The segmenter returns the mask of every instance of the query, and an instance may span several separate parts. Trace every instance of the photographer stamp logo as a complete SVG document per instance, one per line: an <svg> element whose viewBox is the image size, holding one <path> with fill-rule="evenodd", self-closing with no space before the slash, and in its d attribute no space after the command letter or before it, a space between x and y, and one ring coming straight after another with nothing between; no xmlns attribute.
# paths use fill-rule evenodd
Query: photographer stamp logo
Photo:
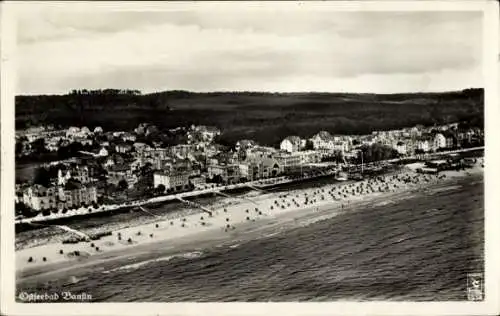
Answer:
<svg viewBox="0 0 500 316"><path fill-rule="evenodd" d="M482 301L484 298L484 278L483 273L469 273L467 276L467 299L470 301Z"/></svg>

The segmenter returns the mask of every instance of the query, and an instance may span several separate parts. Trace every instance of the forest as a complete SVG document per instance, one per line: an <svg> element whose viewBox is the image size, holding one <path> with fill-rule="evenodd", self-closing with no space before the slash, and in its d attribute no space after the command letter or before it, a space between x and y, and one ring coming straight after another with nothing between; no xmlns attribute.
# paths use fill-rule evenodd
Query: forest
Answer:
<svg viewBox="0 0 500 316"><path fill-rule="evenodd" d="M227 92L197 93L185 91L169 91L147 94L134 90L104 89L106 90L74 90L64 95L52 95L16 96L16 129L21 129L31 126L52 124L57 127L86 126L90 128L100 126L107 130L131 130L143 122L155 124L162 130L194 124L213 125L221 128L222 134L218 140L222 144L231 145L241 139L252 139L262 144L276 145L285 137L291 135L309 137L321 130L326 130L334 134L366 134L376 130L394 129L421 124L426 126L459 121L472 126L483 127L484 113L484 89L466 89L461 91L434 93L374 94L334 93L275 93L253 92Z"/></svg>

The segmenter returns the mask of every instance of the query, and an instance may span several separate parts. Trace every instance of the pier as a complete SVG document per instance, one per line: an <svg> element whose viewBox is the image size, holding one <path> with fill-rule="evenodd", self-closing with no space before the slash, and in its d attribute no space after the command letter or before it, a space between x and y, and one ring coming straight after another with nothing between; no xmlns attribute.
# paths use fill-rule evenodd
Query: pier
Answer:
<svg viewBox="0 0 500 316"><path fill-rule="evenodd" d="M74 234L85 239L85 240L89 241L92 239L88 235L82 232L75 229L69 227L65 225L52 225L46 224L30 223L30 225L39 226L52 227L56 227L63 230Z"/></svg>
<svg viewBox="0 0 500 316"><path fill-rule="evenodd" d="M152 213L146 209L142 206L139 205L138 208L142 211L146 213L155 217L161 217L157 215Z"/></svg>
<svg viewBox="0 0 500 316"><path fill-rule="evenodd" d="M214 214L213 213L213 211L195 202L184 200L183 198L179 197L177 197L177 201L178 200L183 203L187 204L191 206L194 206L200 209L201 209L206 212L210 215Z"/></svg>
<svg viewBox="0 0 500 316"><path fill-rule="evenodd" d="M255 187L254 185L248 184L247 183L247 187L251 188L251 189L265 193L266 191L260 188Z"/></svg>
<svg viewBox="0 0 500 316"><path fill-rule="evenodd" d="M256 205L258 205L259 204L249 198L234 196L232 196L228 194L218 191L214 191L214 194L225 197L232 198L237 198L243 200L248 201Z"/></svg>
<svg viewBox="0 0 500 316"><path fill-rule="evenodd" d="M90 236L82 232L75 229L73 229L65 225L56 225L54 226L64 230L77 235L89 241L91 240Z"/></svg>

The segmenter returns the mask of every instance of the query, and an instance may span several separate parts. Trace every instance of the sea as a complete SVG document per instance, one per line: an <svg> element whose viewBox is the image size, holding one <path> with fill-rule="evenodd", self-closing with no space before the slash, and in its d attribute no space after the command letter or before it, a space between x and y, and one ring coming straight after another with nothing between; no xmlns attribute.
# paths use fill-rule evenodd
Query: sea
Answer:
<svg viewBox="0 0 500 316"><path fill-rule="evenodd" d="M94 270L77 277L69 275L40 284L33 281L18 284L16 292L56 290L90 294L93 302L240 302L345 301L467 301L467 274L484 272L484 184L482 175L473 175L461 179L448 181L446 185L408 195L403 199L364 206L321 221L280 231L264 232L249 239L242 238L216 247L194 249L176 254L157 252L157 257L136 263L126 259L120 263Z"/></svg>

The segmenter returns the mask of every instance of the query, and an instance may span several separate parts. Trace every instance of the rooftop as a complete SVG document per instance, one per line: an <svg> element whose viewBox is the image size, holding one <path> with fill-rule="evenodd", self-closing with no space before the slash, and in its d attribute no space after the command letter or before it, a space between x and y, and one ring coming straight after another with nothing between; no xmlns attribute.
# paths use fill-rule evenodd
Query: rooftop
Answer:
<svg viewBox="0 0 500 316"><path fill-rule="evenodd" d="M333 139L333 137L329 132L325 131L321 131L317 133L314 137L318 137L325 141L329 141Z"/></svg>
<svg viewBox="0 0 500 316"><path fill-rule="evenodd" d="M430 161L430 163L435 164L444 164L448 162L445 160L432 160L434 161Z"/></svg>
<svg viewBox="0 0 500 316"><path fill-rule="evenodd" d="M64 190L73 190L80 189L82 188L82 184L79 181L71 179L64 185Z"/></svg>
<svg viewBox="0 0 500 316"><path fill-rule="evenodd" d="M284 139L285 140L287 140L294 144L300 144L301 142L301 138L297 136L289 136Z"/></svg>
<svg viewBox="0 0 500 316"><path fill-rule="evenodd" d="M188 176L192 173L190 171L186 171L172 170L173 171L167 170L160 170L162 171L157 171L153 174L155 175L170 176Z"/></svg>
<svg viewBox="0 0 500 316"><path fill-rule="evenodd" d="M121 172L126 171L130 169L130 166L129 166L125 164L118 164L120 165L115 165L111 167L109 171L112 172Z"/></svg>

